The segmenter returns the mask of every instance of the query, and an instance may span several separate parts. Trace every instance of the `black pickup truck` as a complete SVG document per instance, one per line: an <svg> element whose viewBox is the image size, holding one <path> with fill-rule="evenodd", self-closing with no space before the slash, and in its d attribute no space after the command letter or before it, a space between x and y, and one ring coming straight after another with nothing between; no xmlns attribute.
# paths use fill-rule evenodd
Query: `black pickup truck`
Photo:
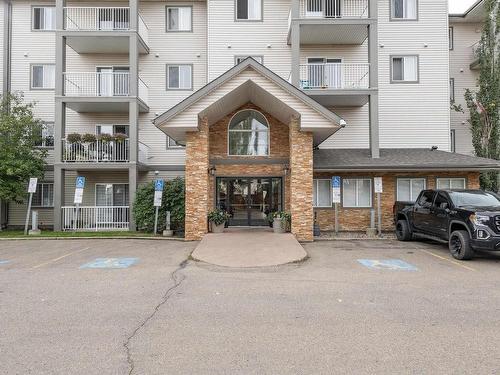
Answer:
<svg viewBox="0 0 500 375"><path fill-rule="evenodd" d="M394 215L397 239L401 241L408 241L418 237L428 238L447 243L453 257L460 260L467 260L473 258L475 250L500 251L500 200L497 195L480 190L423 190L415 202L396 202L394 206Z"/></svg>

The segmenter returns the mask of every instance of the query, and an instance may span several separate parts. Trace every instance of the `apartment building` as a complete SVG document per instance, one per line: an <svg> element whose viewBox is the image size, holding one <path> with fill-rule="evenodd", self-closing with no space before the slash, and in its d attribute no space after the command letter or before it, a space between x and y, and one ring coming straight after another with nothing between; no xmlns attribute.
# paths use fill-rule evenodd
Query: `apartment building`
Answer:
<svg viewBox="0 0 500 375"><path fill-rule="evenodd" d="M34 199L42 224L60 230L124 230L136 228L131 211L136 188L158 176L167 179L182 175L186 182L186 239L199 239L207 230L207 212L217 206L231 212L230 226L266 225L266 213L283 209L292 213L292 232L301 240L312 240L314 221L324 230L334 229L331 177L341 177L340 229L345 231L364 230L371 225L371 212L378 204L374 191L374 176L384 179L381 200L383 229L392 229L392 205L395 200L414 200L423 187L477 188L479 170L499 168L498 162L452 153L450 140L448 15L446 0L252 0L87 2L59 0L54 1L13 1L3 3L3 86L6 91L22 91L27 101L36 101L35 114L45 122L46 141L40 147L49 147L48 169ZM77 175L87 177L79 220L75 220L73 197ZM26 207L12 204L8 208L8 224L13 227L22 225Z"/></svg>
<svg viewBox="0 0 500 375"><path fill-rule="evenodd" d="M450 14L449 18L450 80L450 100L463 108L463 112L451 109L451 151L465 154L474 155L474 150L472 144L472 138L470 130L470 125L468 121L469 115L464 96L466 89L474 90L477 85L477 81L479 74L479 66L476 51L480 40L484 22L486 16L484 6L484 0L478 0L467 10L461 14Z"/></svg>

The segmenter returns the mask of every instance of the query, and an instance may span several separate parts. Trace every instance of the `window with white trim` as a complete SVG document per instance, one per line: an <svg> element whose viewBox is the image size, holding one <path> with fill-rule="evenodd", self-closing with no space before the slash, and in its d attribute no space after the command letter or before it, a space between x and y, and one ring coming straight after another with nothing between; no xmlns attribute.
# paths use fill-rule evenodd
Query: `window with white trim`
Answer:
<svg viewBox="0 0 500 375"><path fill-rule="evenodd" d="M167 31L192 31L192 6L169 6L166 8L167 16L167 22L166 20L167 27Z"/></svg>
<svg viewBox="0 0 500 375"><path fill-rule="evenodd" d="M243 55L241 56L235 56L235 65L237 65L243 61L247 58L250 57L257 61L258 63L263 64L263 56L259 56L253 55L255 56L249 55Z"/></svg>
<svg viewBox="0 0 500 375"><path fill-rule="evenodd" d="M54 147L54 123L52 122L45 122L41 124L37 138L36 146L41 147Z"/></svg>
<svg viewBox="0 0 500 375"><path fill-rule="evenodd" d="M192 65L167 65L167 89L180 90L192 90Z"/></svg>
<svg viewBox="0 0 500 375"><path fill-rule="evenodd" d="M332 202L331 181L328 179L313 179L313 207L332 207Z"/></svg>
<svg viewBox="0 0 500 375"><path fill-rule="evenodd" d="M262 20L262 0L235 0L236 4L236 20Z"/></svg>
<svg viewBox="0 0 500 375"><path fill-rule="evenodd" d="M54 89L55 85L55 64L37 64L31 66L31 89Z"/></svg>
<svg viewBox="0 0 500 375"><path fill-rule="evenodd" d="M452 152L456 152L456 131L455 129L451 129L450 132L450 151Z"/></svg>
<svg viewBox="0 0 500 375"><path fill-rule="evenodd" d="M418 56L414 55L410 56L395 56L391 57L391 79L392 83L405 82L409 82L414 83L418 82L418 72L419 66Z"/></svg>
<svg viewBox="0 0 500 375"><path fill-rule="evenodd" d="M55 12L55 7L51 6L47 6L39 7L32 7L32 30L55 30L56 23Z"/></svg>
<svg viewBox="0 0 500 375"><path fill-rule="evenodd" d="M372 207L372 179L343 179L343 190L342 195L343 207L360 208Z"/></svg>
<svg viewBox="0 0 500 375"><path fill-rule="evenodd" d="M455 85L454 78L450 78L449 81L450 99L451 102L454 102L455 100Z"/></svg>
<svg viewBox="0 0 500 375"><path fill-rule="evenodd" d="M418 197L421 191L426 189L426 178L397 178L397 201L401 201L414 202Z"/></svg>
<svg viewBox="0 0 500 375"><path fill-rule="evenodd" d="M442 189L446 190L451 189L465 189L466 187L466 182L465 178L437 178L437 189Z"/></svg>
<svg viewBox="0 0 500 375"><path fill-rule="evenodd" d="M391 0L391 19L402 20L417 20L417 9L418 7L417 0Z"/></svg>
<svg viewBox="0 0 500 375"><path fill-rule="evenodd" d="M166 146L168 149L173 148L180 148L184 147L184 146L176 142L175 140L168 136L166 136Z"/></svg>
<svg viewBox="0 0 500 375"><path fill-rule="evenodd" d="M453 50L454 46L454 30L452 26L450 26L449 29L449 50Z"/></svg>
<svg viewBox="0 0 500 375"><path fill-rule="evenodd" d="M54 194L53 183L38 183L36 191L33 195L32 202L32 207L53 207L53 198Z"/></svg>
<svg viewBox="0 0 500 375"><path fill-rule="evenodd" d="M232 156L265 156L269 155L269 125L265 116L256 110L249 109L243 110L235 114L230 121L228 129L228 154Z"/></svg>

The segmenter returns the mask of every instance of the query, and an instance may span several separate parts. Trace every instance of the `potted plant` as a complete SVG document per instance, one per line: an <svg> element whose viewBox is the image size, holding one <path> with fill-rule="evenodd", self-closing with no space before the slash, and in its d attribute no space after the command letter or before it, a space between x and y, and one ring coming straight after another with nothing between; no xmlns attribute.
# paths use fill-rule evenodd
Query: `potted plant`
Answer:
<svg viewBox="0 0 500 375"><path fill-rule="evenodd" d="M67 135L67 142L71 144L73 144L80 143L82 140L82 136L78 133L71 133Z"/></svg>
<svg viewBox="0 0 500 375"><path fill-rule="evenodd" d="M121 143L125 141L129 137L125 134L121 133L117 133L113 135L114 140L119 143Z"/></svg>
<svg viewBox="0 0 500 375"><path fill-rule="evenodd" d="M224 231L225 223L229 220L230 216L226 211L219 209L215 209L208 214L208 219L210 223L212 233L221 233Z"/></svg>
<svg viewBox="0 0 500 375"><path fill-rule="evenodd" d="M274 233L284 233L288 231L290 222L291 222L291 217L290 213L283 211L277 211L279 212L274 212L270 214L272 218L272 222L273 228Z"/></svg>

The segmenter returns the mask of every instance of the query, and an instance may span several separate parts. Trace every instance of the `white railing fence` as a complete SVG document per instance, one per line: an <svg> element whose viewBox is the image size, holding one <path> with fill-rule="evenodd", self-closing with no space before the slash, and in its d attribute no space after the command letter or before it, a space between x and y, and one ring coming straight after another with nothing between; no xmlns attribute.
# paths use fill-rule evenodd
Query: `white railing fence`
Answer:
<svg viewBox="0 0 500 375"><path fill-rule="evenodd" d="M88 30L92 31L97 30L107 30L111 31L122 30L129 30L130 26L130 11L129 7L64 7L64 28L67 30Z"/></svg>
<svg viewBox="0 0 500 375"><path fill-rule="evenodd" d="M63 230L89 231L110 230L128 230L130 214L129 206L81 206L78 211L78 218L77 215L77 211L75 206L62 206Z"/></svg>
<svg viewBox="0 0 500 375"><path fill-rule="evenodd" d="M129 94L130 79L129 72L76 72L74 73L63 73L64 79L64 94L67 96L128 96Z"/></svg>
<svg viewBox="0 0 500 375"><path fill-rule="evenodd" d="M65 162L129 162L129 139L125 139L121 141L110 141L106 142L101 140L91 143L71 143L64 139L62 140L63 160Z"/></svg>
<svg viewBox="0 0 500 375"><path fill-rule="evenodd" d="M300 16L304 18L368 18L369 14L368 9L368 0L300 0Z"/></svg>
<svg viewBox="0 0 500 375"><path fill-rule="evenodd" d="M138 33L139 35L145 43L148 43L149 33L149 32L148 28L141 15L139 15L138 20Z"/></svg>
<svg viewBox="0 0 500 375"><path fill-rule="evenodd" d="M471 58L475 60L476 58L477 60L480 46L480 41L477 42L470 46L471 56Z"/></svg>
<svg viewBox="0 0 500 375"><path fill-rule="evenodd" d="M300 64L300 85L302 89L339 89L362 88L369 88L369 74L370 64L355 64L333 63L320 63L316 64Z"/></svg>
<svg viewBox="0 0 500 375"><path fill-rule="evenodd" d="M139 78L138 87L138 96L143 102L147 104L148 102L148 95L149 91L148 87L141 78Z"/></svg>
<svg viewBox="0 0 500 375"><path fill-rule="evenodd" d="M138 161L143 164L147 164L149 159L149 146L139 141L138 144Z"/></svg>

